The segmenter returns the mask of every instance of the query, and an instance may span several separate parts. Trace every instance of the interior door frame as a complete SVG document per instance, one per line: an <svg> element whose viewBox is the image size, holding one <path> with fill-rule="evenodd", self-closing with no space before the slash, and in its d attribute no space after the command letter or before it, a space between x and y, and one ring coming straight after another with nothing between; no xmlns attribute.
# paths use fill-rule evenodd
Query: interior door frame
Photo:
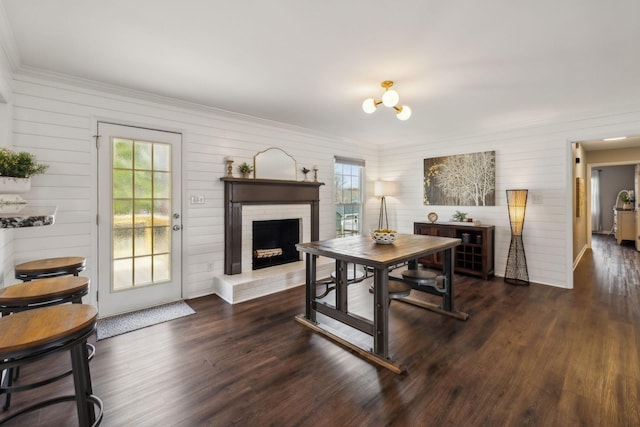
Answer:
<svg viewBox="0 0 640 427"><path fill-rule="evenodd" d="M635 122L630 125L618 126L614 125L604 130L599 127L595 131L593 127L588 127L584 129L580 129L565 138L565 165L567 165L565 172L567 195L575 201L574 169L575 165L575 159L573 153L573 144L583 141L587 141L608 138L612 136L627 135L640 135L640 128L638 128L638 124ZM567 289L574 289L574 271L577 267L581 259L582 255L576 260L574 260L573 253L573 242L575 241L574 228L574 209L573 202L566 203L566 221L565 221L567 233L566 239L567 243L566 247L567 267L566 277ZM591 200L590 182L591 176L591 168L600 165L605 165L600 163L594 163L590 165L585 163L586 174L585 181L585 202L588 207L586 214L587 227L586 236L586 243L588 248L591 248L592 243L591 236L591 212L590 208ZM630 163L633 164L640 163L640 161ZM607 163L608 166L615 165Z"/></svg>
<svg viewBox="0 0 640 427"><path fill-rule="evenodd" d="M184 270L185 262L183 254L188 239L186 231L189 220L185 214L187 206L186 187L184 178L185 156L185 143L188 139L188 132L182 128L167 126L165 122L156 124L132 121L130 119L91 115L90 118L92 151L91 149L92 177L93 186L96 196L91 198L91 210L93 226L91 230L91 255L94 262L90 269L89 275L92 285L88 296L90 304L98 307L97 293L99 288L98 283L100 275L98 259L99 253L99 239L98 218L99 196L98 145L98 123L105 123L123 126L127 126L145 129L178 133L182 135L182 143L180 147L180 189L182 195L180 205L182 220L182 227L180 247L180 292L181 298L185 298L184 280L185 276Z"/></svg>

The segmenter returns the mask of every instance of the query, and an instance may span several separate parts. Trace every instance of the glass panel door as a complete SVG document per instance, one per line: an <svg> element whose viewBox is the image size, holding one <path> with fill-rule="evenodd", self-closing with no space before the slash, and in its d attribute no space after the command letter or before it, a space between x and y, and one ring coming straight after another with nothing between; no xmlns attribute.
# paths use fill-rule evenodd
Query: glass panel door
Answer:
<svg viewBox="0 0 640 427"><path fill-rule="evenodd" d="M99 223L101 260L108 259L110 264L100 269L99 304L101 317L177 300L181 296L180 271L180 247L180 193L179 168L180 134L100 123L101 142L99 151L100 181L99 209L101 218L108 216L109 220ZM102 252L110 253L107 259Z"/></svg>

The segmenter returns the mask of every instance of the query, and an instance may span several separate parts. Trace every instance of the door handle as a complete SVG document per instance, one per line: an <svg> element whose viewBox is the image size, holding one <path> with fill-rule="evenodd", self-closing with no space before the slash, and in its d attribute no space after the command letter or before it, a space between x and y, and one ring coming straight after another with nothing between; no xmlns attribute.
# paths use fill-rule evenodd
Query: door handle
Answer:
<svg viewBox="0 0 640 427"><path fill-rule="evenodd" d="M175 231L178 231L182 228L181 225L175 225L171 228Z"/></svg>

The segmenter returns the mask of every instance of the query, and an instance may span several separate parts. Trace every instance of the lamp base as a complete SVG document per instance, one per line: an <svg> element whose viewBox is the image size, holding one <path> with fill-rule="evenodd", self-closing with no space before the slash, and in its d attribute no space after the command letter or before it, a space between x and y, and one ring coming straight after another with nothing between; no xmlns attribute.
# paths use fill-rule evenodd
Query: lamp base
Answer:
<svg viewBox="0 0 640 427"><path fill-rule="evenodd" d="M385 196L381 196L381 202L379 216L378 230L388 229L389 228L388 223L388 218L386 204L386 200Z"/></svg>
<svg viewBox="0 0 640 427"><path fill-rule="evenodd" d="M504 281L509 284L523 286L529 285L529 277L523 243L521 235L516 236L512 234L505 271Z"/></svg>
<svg viewBox="0 0 640 427"><path fill-rule="evenodd" d="M505 282L512 285L521 286L529 286L531 282L520 279L510 278L506 278L505 276L504 281Z"/></svg>

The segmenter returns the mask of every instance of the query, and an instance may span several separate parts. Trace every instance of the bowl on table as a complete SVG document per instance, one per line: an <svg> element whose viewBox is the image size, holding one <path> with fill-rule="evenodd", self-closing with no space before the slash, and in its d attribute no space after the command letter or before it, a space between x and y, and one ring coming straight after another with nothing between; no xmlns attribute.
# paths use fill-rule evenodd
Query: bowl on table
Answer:
<svg viewBox="0 0 640 427"><path fill-rule="evenodd" d="M398 234L396 230L384 229L377 229L372 231L371 232L371 236L374 241L379 244L390 244L394 242L397 238Z"/></svg>

